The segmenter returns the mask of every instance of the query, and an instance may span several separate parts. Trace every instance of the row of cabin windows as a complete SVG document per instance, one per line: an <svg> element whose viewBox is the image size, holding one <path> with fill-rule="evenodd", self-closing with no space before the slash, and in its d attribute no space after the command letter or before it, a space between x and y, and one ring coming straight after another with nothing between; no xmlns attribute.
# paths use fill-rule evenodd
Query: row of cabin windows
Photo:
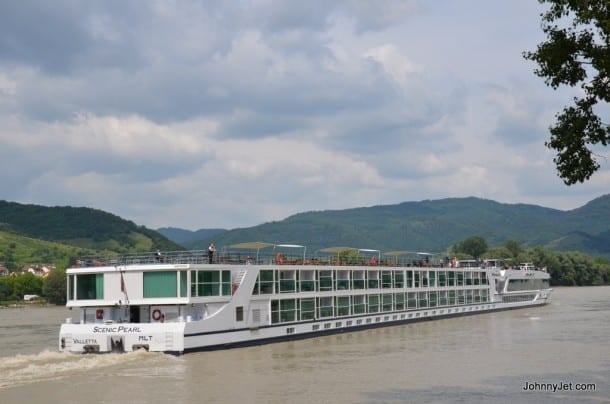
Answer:
<svg viewBox="0 0 610 404"><path fill-rule="evenodd" d="M535 290L539 289L549 289L550 285L549 279L510 279L507 289L507 291Z"/></svg>
<svg viewBox="0 0 610 404"><path fill-rule="evenodd" d="M188 297L188 284L187 271L155 271L143 273L143 298ZM226 296L231 295L231 275L229 270L207 270L203 271L191 271L191 297ZM68 300L75 300L95 300L104 299L104 273L90 274L68 275Z"/></svg>
<svg viewBox="0 0 610 404"><path fill-rule="evenodd" d="M401 288L448 287L478 285L488 285L488 280L485 271L430 271L420 270L416 271L410 270L405 271L353 270L261 270L253 290L253 295L264 294L323 291Z"/></svg>
<svg viewBox="0 0 610 404"><path fill-rule="evenodd" d="M465 290L436 291L343 296L319 297L292 299L271 300L271 322L276 323L313 320L323 318L408 310L489 302L489 289L469 289Z"/></svg>

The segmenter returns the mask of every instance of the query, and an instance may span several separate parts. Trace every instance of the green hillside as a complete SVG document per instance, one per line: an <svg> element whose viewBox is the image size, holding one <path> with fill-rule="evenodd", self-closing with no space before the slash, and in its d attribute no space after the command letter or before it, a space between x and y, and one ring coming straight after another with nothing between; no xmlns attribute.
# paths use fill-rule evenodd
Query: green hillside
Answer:
<svg viewBox="0 0 610 404"><path fill-rule="evenodd" d="M610 258L610 195L605 195L573 211L565 211L524 204L505 204L478 198L455 198L341 210L309 212L297 214L280 221L267 223L248 228L230 230L207 238L186 243L186 247L201 248L212 242L218 245L228 245L240 242L258 240L276 243L289 243L302 244L313 250L335 245L346 245L362 248L373 248L385 250L420 250L434 252L444 252L454 244L470 236L484 237L490 245L500 245L509 240L519 241L524 247L541 246L560 251L576 250L603 257Z"/></svg>
<svg viewBox="0 0 610 404"><path fill-rule="evenodd" d="M91 249L105 249L120 252L151 250L157 248L168 250L183 249L157 232L101 210L79 207L47 207L36 205L24 205L12 202L0 201L0 230L35 238L63 243Z"/></svg>
<svg viewBox="0 0 610 404"><path fill-rule="evenodd" d="M63 265L76 256L91 252L109 251L119 253L156 250L204 249L211 241L221 248L240 242L261 241L307 245L308 251L313 253L318 249L336 245L389 250L413 250L443 253L453 245L471 236L481 236L491 246L499 246L510 240L517 241L524 247L540 246L557 251L579 251L593 256L610 258L610 194L596 199L581 207L570 211L563 211L525 204L505 204L478 198L453 198L340 210L316 211L300 213L279 221L266 223L256 226L226 231L221 229L204 229L194 232L173 228L162 229L168 234L181 240L171 241L160 233L106 212L91 208L47 207L0 201L0 262L9 263L14 267L28 263L52 263ZM188 238L206 236L200 239Z"/></svg>
<svg viewBox="0 0 610 404"><path fill-rule="evenodd" d="M182 250L183 248L155 231L103 211L89 208L59 207L47 207L35 205L26 205L10 202L0 201L0 262L12 269L17 269L26 264L43 263L52 263L64 268L69 261L79 255L90 254L103 251L122 253L141 251L151 251L155 249L170 250Z"/></svg>
<svg viewBox="0 0 610 404"><path fill-rule="evenodd" d="M0 231L0 262L10 269L15 270L26 264L47 264L51 263L63 268L67 267L70 260L74 257L94 254L95 250L87 249L60 243L47 241L18 235L6 232Z"/></svg>

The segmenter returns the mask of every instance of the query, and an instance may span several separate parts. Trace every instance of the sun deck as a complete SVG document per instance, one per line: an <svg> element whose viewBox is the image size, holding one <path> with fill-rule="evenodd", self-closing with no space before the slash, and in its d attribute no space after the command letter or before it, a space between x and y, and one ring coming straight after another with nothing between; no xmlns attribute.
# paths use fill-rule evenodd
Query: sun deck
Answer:
<svg viewBox="0 0 610 404"><path fill-rule="evenodd" d="M430 253L406 251L392 251L383 253L379 250L347 247L333 247L316 250L308 256L306 247L292 244L275 244L256 242L254 243L240 243L217 251L210 262L207 250L196 250L132 253L120 255L116 254L109 254L84 257L77 260L72 267L86 267L119 266L149 264L203 264L244 265L286 265L375 266L418 267L443 267L452 265L447 259ZM477 268L481 265L467 265L467 267Z"/></svg>

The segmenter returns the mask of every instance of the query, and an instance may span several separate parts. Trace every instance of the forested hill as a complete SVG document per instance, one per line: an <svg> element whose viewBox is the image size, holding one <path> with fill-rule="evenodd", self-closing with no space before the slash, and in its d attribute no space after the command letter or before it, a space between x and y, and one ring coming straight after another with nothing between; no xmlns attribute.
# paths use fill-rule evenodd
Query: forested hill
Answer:
<svg viewBox="0 0 610 404"><path fill-rule="evenodd" d="M169 241L169 236L97 209L68 207L48 207L0 201L0 231L92 249L106 249L119 252L181 249L186 248L204 249L210 241L221 247L244 241L261 241L306 245L309 251L337 245L379 249L383 251L398 250L419 250L442 253L454 244L472 236L484 237L490 246L500 245L509 240L519 241L524 247L540 246L559 251L579 251L592 255L610 258L610 194L591 201L578 209L564 211L526 204L505 204L478 198L454 198L339 210L315 211L296 214L283 220L235 230L210 229L191 232L173 228L165 230L184 239ZM189 235L205 237L194 241L185 241Z"/></svg>
<svg viewBox="0 0 610 404"><path fill-rule="evenodd" d="M63 243L91 249L106 249L119 252L136 251L149 251L157 248L165 250L179 250L183 248L155 231L121 218L115 215L96 209L80 207L47 207L36 205L26 205L12 202L0 201L0 230L9 232L33 238Z"/></svg>
<svg viewBox="0 0 610 404"><path fill-rule="evenodd" d="M505 204L473 197L422 201L342 210L316 211L297 214L283 220L217 234L212 237L183 244L188 247L201 248L212 241L219 245L228 245L241 242L258 240L276 243L292 243L306 245L309 250L339 245L388 250L419 250L435 252L446 251L451 245L471 236L480 236L486 239L489 245L500 245L509 240L519 241L525 246L543 246L559 251L580 251L588 254L610 258L610 194L596 199L577 209L564 211L526 204Z"/></svg>

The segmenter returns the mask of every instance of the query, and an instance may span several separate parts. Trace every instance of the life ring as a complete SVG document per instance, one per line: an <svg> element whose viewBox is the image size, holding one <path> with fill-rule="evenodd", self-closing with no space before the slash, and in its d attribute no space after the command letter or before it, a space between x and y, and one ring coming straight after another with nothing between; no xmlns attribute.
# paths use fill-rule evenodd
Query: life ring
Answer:
<svg viewBox="0 0 610 404"><path fill-rule="evenodd" d="M97 309L96 312L96 319L99 320L103 320L103 316L104 312L103 309Z"/></svg>
<svg viewBox="0 0 610 404"><path fill-rule="evenodd" d="M162 318L162 314L160 310L159 309L155 309L152 313L152 319L156 321L158 321Z"/></svg>

